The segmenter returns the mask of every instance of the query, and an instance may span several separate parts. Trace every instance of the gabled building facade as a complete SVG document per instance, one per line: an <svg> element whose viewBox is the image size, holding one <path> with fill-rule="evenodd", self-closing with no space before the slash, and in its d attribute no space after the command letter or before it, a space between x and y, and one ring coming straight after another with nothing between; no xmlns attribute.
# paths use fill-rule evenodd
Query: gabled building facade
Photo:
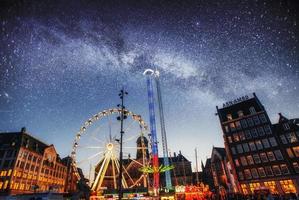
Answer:
<svg viewBox="0 0 299 200"><path fill-rule="evenodd" d="M211 158L211 168L213 179L214 186L216 191L224 190L229 193L237 192L236 191L235 187L236 187L233 176L231 172L231 167L226 155L225 148L217 147L213 147Z"/></svg>
<svg viewBox="0 0 299 200"><path fill-rule="evenodd" d="M53 191L61 193L64 192L64 188L67 171L66 167L62 162L53 145L48 145L33 137L27 133L25 128L22 128L21 132L5 133L0 133L0 195L7 195L25 193Z"/></svg>

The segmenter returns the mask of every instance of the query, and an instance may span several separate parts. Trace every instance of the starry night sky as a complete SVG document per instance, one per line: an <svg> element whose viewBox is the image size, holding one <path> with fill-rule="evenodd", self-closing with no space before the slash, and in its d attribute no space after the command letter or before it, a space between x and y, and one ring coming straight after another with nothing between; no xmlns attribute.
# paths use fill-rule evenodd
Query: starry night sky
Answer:
<svg viewBox="0 0 299 200"><path fill-rule="evenodd" d="M126 103L128 109L141 115L148 123L148 110L145 78L141 73L147 68L156 68L160 71L169 148L172 152L181 150L184 155L194 163L194 148L199 148L199 160L211 155L212 145L223 146L222 134L215 106L243 95L255 92L268 111L272 122L278 121L278 111L291 118L298 117L299 104L298 19L298 12L295 1L282 0L273 2L256 0L240 1L151 1L92 1L88 0L64 1L49 0L41 1L17 1L1 0L0 13L1 36L0 41L0 131L18 131L25 125L28 132L49 144L53 143L62 157L70 153L72 143L76 133L85 120L103 109L115 107L119 103L118 92L123 85L129 93Z"/></svg>

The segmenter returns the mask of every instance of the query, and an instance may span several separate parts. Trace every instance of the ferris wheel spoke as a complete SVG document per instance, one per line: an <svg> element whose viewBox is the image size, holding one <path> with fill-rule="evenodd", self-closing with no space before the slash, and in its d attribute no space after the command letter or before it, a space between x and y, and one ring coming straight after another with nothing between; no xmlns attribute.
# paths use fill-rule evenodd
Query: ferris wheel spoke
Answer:
<svg viewBox="0 0 299 200"><path fill-rule="evenodd" d="M102 149L106 147L101 146L79 146L76 148L81 149Z"/></svg>
<svg viewBox="0 0 299 200"><path fill-rule="evenodd" d="M102 154L100 153L104 153L104 151L99 151L101 152L97 152L97 153L93 155L88 157L88 158L83 160L77 163L80 164L81 164L88 161L93 158L96 157L96 156Z"/></svg>
<svg viewBox="0 0 299 200"><path fill-rule="evenodd" d="M105 143L105 142L92 135L91 135L90 139L92 139L92 138L98 142L99 142L104 145Z"/></svg>
<svg viewBox="0 0 299 200"><path fill-rule="evenodd" d="M125 128L124 132L125 132L129 131L132 127L132 125L133 125L135 121L133 120L132 120L129 125Z"/></svg>
<svg viewBox="0 0 299 200"><path fill-rule="evenodd" d="M124 140L123 143L131 141L136 138L140 136L139 132L138 134L132 136Z"/></svg>

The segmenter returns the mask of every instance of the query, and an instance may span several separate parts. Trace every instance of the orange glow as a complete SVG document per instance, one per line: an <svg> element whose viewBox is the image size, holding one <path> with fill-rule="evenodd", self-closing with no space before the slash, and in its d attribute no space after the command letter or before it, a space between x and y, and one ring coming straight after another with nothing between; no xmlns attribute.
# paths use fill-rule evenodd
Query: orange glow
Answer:
<svg viewBox="0 0 299 200"><path fill-rule="evenodd" d="M283 181L279 181L281 186L281 187L285 193L296 193L296 190L294 184L292 180L281 180Z"/></svg>
<svg viewBox="0 0 299 200"><path fill-rule="evenodd" d="M275 181L267 181L269 182L264 182L264 185L269 189L272 194L278 194L278 193Z"/></svg>

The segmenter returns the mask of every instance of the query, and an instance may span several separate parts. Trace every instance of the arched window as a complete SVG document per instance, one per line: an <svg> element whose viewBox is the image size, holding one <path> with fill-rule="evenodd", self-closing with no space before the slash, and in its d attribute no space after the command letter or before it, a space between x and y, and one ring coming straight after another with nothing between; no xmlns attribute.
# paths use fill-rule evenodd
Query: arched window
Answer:
<svg viewBox="0 0 299 200"><path fill-rule="evenodd" d="M239 110L238 113L239 118L240 117L244 116L244 114L242 110Z"/></svg>
<svg viewBox="0 0 299 200"><path fill-rule="evenodd" d="M255 108L253 106L249 108L250 114L255 114L256 112Z"/></svg>

